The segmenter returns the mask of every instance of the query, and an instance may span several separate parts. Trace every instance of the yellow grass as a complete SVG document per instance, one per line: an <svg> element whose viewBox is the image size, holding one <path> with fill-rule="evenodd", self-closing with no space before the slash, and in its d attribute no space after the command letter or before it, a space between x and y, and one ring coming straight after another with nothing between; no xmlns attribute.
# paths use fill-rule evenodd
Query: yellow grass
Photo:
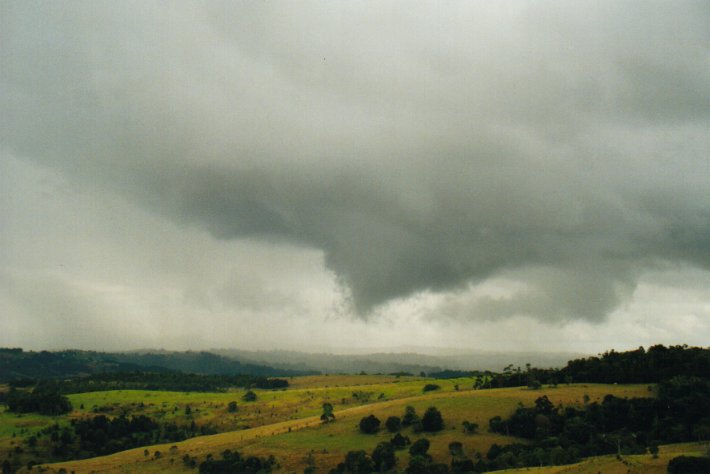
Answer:
<svg viewBox="0 0 710 474"><path fill-rule="evenodd" d="M401 416L406 405L414 406L420 415L430 406L435 406L441 411L447 428L440 433L427 435L431 442L430 452L436 459L448 461L448 444L455 440L463 443L466 453L470 455L477 451L485 453L492 443L507 444L515 439L486 432L488 420L495 415L508 416L520 403L531 405L535 399L544 394L555 404L582 404L585 393L593 401L600 400L608 393L624 397L650 396L646 385L612 385L580 384L535 390L512 388L488 390L453 390L453 381L437 381L442 387L441 391L421 393L422 381L401 381L396 384L386 379L374 384L368 376L351 376L339 379L340 383L364 382L360 384L337 388L325 387L323 379L336 380L337 375L310 380L314 386L274 393L310 393L318 406L323 398L337 399L336 394L350 393L356 389L388 394L384 400L375 399L364 405L335 408L336 422L324 425L320 423L319 411L308 414L302 409L298 415L308 415L293 419L288 419L249 429L199 437L177 443L140 448L97 458L51 465L52 469L64 468L77 473L106 472L187 471L182 464L182 458L186 453L202 462L209 453L219 458L219 454L226 449L237 450L244 454L266 456L273 453L284 472L302 471L304 464L304 457L312 451L319 472L326 472L344 459L345 452L354 449L364 449L370 452L378 442L390 439L392 435L382 429L378 435L363 435L358 432L357 424L364 415L375 414L383 423L389 415ZM480 434L464 435L461 424L465 419L480 425ZM407 465L408 455L400 453L399 466ZM421 436L413 433L408 429L403 432L413 440ZM161 459L153 459L155 451L161 451ZM146 448L149 452L148 456L143 455Z"/></svg>

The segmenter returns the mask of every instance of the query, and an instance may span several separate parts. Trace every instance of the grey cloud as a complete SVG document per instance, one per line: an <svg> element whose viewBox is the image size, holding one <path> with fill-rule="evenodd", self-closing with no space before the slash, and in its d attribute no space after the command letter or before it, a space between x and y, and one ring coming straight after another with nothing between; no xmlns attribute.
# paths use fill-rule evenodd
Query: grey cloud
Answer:
<svg viewBox="0 0 710 474"><path fill-rule="evenodd" d="M479 302L466 314L489 316L528 313L542 319L602 319L630 294L639 275L665 260L708 268L710 243L710 187L707 161L710 89L708 9L704 2L614 2L515 4L507 7L479 4L306 4L300 5L196 3L45 4L5 2L3 6L0 139L5 150L61 171L94 192L110 190L181 225L202 227L221 239L265 239L323 250L326 263L349 288L362 315L378 305L419 291L460 289L511 270L531 290L511 300Z"/></svg>

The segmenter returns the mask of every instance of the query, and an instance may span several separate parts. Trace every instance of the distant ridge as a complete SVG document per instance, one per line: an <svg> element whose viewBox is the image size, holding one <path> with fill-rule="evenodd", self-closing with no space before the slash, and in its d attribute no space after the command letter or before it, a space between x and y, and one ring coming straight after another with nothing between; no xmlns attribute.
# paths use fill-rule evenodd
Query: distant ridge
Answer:
<svg viewBox="0 0 710 474"><path fill-rule="evenodd" d="M265 365L247 363L207 352L170 352L164 351L154 352L108 353L91 351L69 350L53 352L47 351L25 351L19 348L0 348L0 383L16 379L45 379L84 376L110 372L130 372L134 371L157 372L173 371L209 375L249 375L269 377L304 375L316 373L314 371L281 369Z"/></svg>

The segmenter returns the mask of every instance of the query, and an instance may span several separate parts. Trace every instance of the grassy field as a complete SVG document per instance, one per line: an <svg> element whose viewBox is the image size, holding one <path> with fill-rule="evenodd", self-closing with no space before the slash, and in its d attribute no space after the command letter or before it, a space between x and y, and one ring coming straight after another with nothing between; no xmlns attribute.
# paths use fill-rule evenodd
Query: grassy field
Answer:
<svg viewBox="0 0 710 474"><path fill-rule="evenodd" d="M383 421L390 415L401 416L406 405L412 405L421 416L428 406L435 406L441 411L445 421L445 431L427 435L431 442L430 454L436 459L448 462L448 444L454 440L462 442L468 456L477 451L485 453L492 443L507 444L513 439L486 432L488 420L495 415L507 416L521 403L531 406L535 399L544 394L555 404L582 404L586 394L593 401L599 401L608 393L623 397L652 395L646 385L575 385L537 390L514 388L487 390L471 390L472 378L435 381L442 389L422 394L423 385L431 380L361 376L323 376L294 379L293 388L283 391L258 391L259 399L252 404L240 402L239 412L234 415L225 413L225 405L243 392L220 394L196 394L127 391L72 395L72 403L83 403L85 408L95 405L117 404L124 407L134 407L142 402L145 410L157 410L167 416L180 416L180 408L190 403L194 415L217 422L221 418L234 416L242 423L250 423L252 428L195 438L178 443L147 447L149 454L145 455L145 447L108 456L54 465L53 469L63 468L77 472L106 471L133 472L188 471L182 464L181 457L186 453L202 462L209 453L218 456L225 449L237 450L243 453L265 456L274 454L284 472L302 471L305 458L310 452L319 472L326 472L344 459L345 452L355 449L372 450L377 443L392 438L384 429L375 435L359 434L357 424L362 417L373 414ZM334 403L336 422L322 425L319 416L324 401ZM480 434L464 435L461 423L465 420L480 424ZM400 453L399 466L406 465L409 455ZM407 429L402 432L413 440L421 436ZM161 452L161 458L154 459L156 450Z"/></svg>

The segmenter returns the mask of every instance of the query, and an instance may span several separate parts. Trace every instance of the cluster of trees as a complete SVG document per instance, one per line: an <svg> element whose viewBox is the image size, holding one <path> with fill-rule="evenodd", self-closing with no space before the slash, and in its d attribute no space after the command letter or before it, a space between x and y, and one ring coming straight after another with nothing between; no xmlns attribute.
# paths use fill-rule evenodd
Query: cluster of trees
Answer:
<svg viewBox="0 0 710 474"><path fill-rule="evenodd" d="M112 372L41 383L54 385L63 394L111 390L155 390L197 392L224 392L231 388L236 387L270 389L286 389L289 385L288 380L267 378L248 375L205 375L177 372L153 372L134 371L130 372ZM9 384L13 387L25 387L38 383L31 379L16 379Z"/></svg>
<svg viewBox="0 0 710 474"><path fill-rule="evenodd" d="M635 351L617 352L612 350L599 356L573 360L568 362L567 366L559 371L562 377L570 377L579 382L606 383L657 383L679 375L706 378L710 372L710 349L696 347L655 345L646 350L641 346Z"/></svg>
<svg viewBox="0 0 710 474"><path fill-rule="evenodd" d="M72 410L72 406L69 400L61 394L56 384L50 383L41 383L31 390L18 390L13 387L4 397L4 401L7 406L9 411L20 413L26 413L33 412L45 415L54 416L67 413Z"/></svg>
<svg viewBox="0 0 710 474"><path fill-rule="evenodd" d="M188 425L178 425L174 422L160 423L145 415L131 417L121 416L115 418L100 415L90 418L71 421L69 426L52 425L40 431L38 435L29 437L26 442L31 449L41 443L45 443L54 460L81 459L111 454L120 451L153 444L181 441L199 435L211 434L215 432L208 426L198 426L193 422Z"/></svg>
<svg viewBox="0 0 710 474"><path fill-rule="evenodd" d="M351 451L347 453L343 462L329 472L332 474L388 472L395 468L397 462L396 451L406 447L390 442L379 442L370 454L363 450ZM428 439L422 438L412 443L409 448L410 460L404 472L408 474L427 474L448 473L449 469L446 464L436 463L428 453L430 443Z"/></svg>
<svg viewBox="0 0 710 474"><path fill-rule="evenodd" d="M565 367L560 369L545 369L531 367L529 363L523 368L510 365L504 368L502 373L484 372L473 372L478 378L473 388L495 388L521 386L527 386L538 389L542 384L556 385L562 383L580 382L599 383L657 383L678 375L705 377L710 373L710 349L682 345L672 346L655 345L646 350L642 346L636 350L623 352L609 351L594 357L582 358L569 361Z"/></svg>
<svg viewBox="0 0 710 474"><path fill-rule="evenodd" d="M227 449L221 453L223 459L219 460L213 459L212 455L208 455L207 459L199 465L199 472L206 474L242 473L249 474L265 474L271 472L277 465L275 458L272 455L267 458L252 456L245 457L238 452ZM187 455L187 462L191 461L189 455Z"/></svg>
<svg viewBox="0 0 710 474"><path fill-rule="evenodd" d="M441 431L445 425L440 411L435 407L429 407L420 419L415 410L412 406L406 406L403 418L391 416L386 420L385 425L388 431L392 433L398 432L403 427L412 427L415 433L424 432L434 432ZM375 416L371 414L362 418L359 424L359 429L361 433L368 434L375 434L380 430L381 421Z"/></svg>
<svg viewBox="0 0 710 474"><path fill-rule="evenodd" d="M657 452L658 444L710 440L710 381L696 377L678 376L660 384L658 399L644 398L623 399L608 394L601 403L593 403L581 409L570 407L556 407L544 396L537 399L534 407L520 407L506 421L496 416L489 421L490 431L533 440L531 444L515 444L504 446L493 445L477 470L503 469L521 466L535 466L573 463L584 457L606 454L641 454L647 452Z"/></svg>

